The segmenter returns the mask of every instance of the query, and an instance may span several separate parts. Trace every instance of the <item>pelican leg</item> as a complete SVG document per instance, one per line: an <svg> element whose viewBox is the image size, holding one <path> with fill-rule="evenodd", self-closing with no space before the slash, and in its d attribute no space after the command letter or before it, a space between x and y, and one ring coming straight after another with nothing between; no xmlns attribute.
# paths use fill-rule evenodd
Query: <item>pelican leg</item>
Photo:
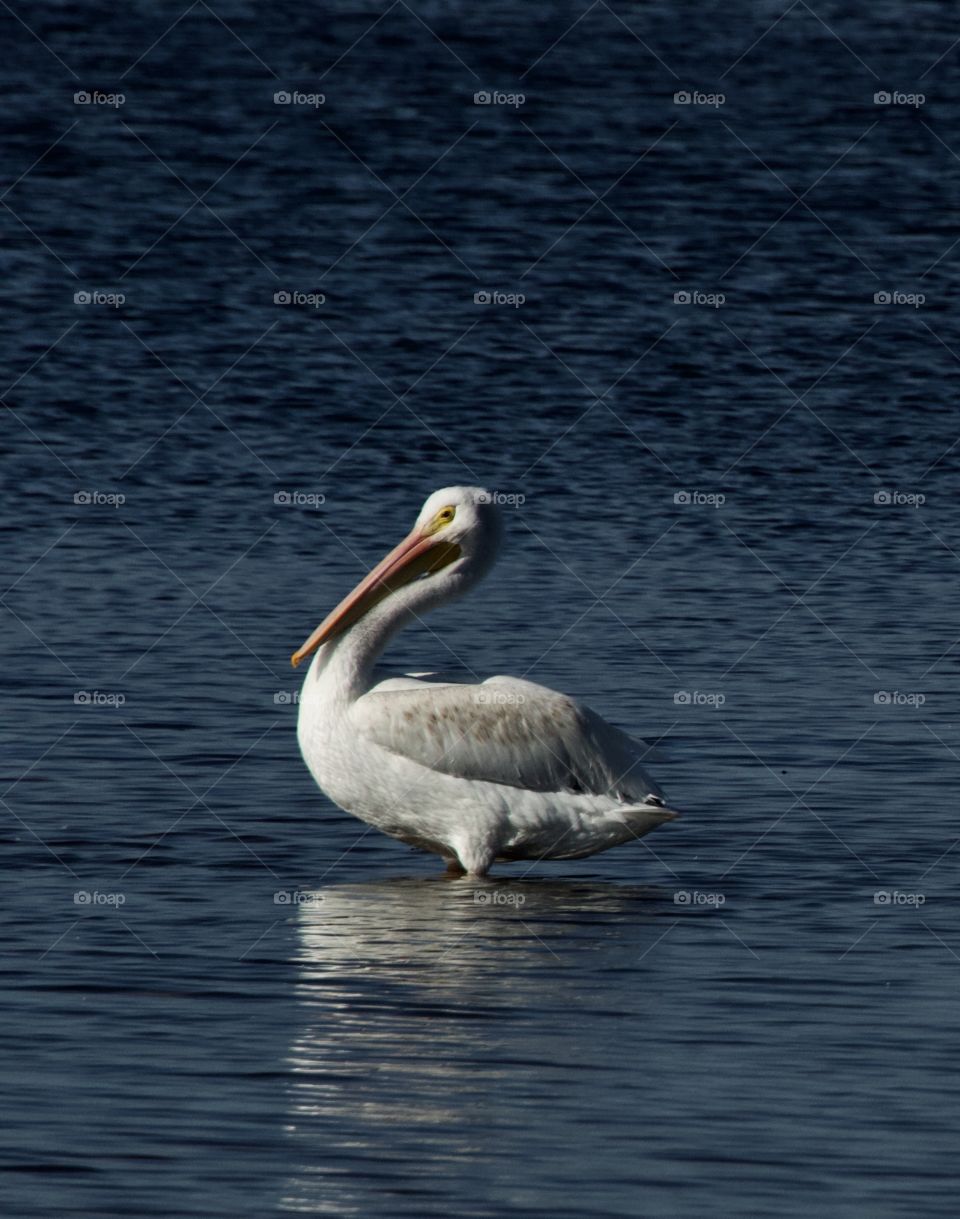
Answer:
<svg viewBox="0 0 960 1219"><path fill-rule="evenodd" d="M485 877L493 863L496 853L495 849L481 842L467 840L457 845L457 855L461 872L473 877L480 878Z"/></svg>

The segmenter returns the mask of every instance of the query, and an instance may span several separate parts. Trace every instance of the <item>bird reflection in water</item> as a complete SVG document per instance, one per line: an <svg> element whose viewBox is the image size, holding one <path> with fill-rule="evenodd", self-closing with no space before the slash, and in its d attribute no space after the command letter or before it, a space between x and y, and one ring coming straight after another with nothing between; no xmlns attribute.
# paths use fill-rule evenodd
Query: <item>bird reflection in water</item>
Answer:
<svg viewBox="0 0 960 1219"><path fill-rule="evenodd" d="M360 1214L368 1209L380 1182L407 1183L414 1199L425 1163L454 1182L460 1165L496 1158L506 1172L519 1172L523 1140L508 1137L535 1091L562 1094L561 1078L588 1066L589 1054L578 1041L577 1008L592 1002L608 972L647 971L641 954L669 928L674 912L668 893L647 887L544 879L472 883L436 877L337 885L306 896L296 909L300 944L298 989L305 1016L290 1056L289 1130L304 1169L288 1186L283 1208L308 1213ZM491 1141L499 1130L507 1136L494 1155Z"/></svg>

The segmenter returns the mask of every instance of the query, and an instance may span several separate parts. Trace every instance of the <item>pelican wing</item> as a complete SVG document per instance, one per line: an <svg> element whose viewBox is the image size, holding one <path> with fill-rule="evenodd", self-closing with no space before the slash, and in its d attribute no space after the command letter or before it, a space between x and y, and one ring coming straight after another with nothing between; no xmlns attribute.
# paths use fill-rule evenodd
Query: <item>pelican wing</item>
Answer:
<svg viewBox="0 0 960 1219"><path fill-rule="evenodd" d="M349 714L359 732L381 747L435 771L470 780L488 781L535 791L609 795L625 801L642 801L662 794L640 765L647 748L574 700L539 685L516 678L495 677L477 685L418 683L411 679L383 683L356 701Z"/></svg>

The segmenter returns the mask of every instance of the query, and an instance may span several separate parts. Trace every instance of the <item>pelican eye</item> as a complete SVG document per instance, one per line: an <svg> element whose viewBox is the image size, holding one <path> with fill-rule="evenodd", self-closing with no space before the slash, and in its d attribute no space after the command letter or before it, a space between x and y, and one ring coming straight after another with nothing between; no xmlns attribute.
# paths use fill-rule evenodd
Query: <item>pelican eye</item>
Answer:
<svg viewBox="0 0 960 1219"><path fill-rule="evenodd" d="M424 531L427 536L434 534L448 525L452 522L456 514L456 507L453 505L447 505L436 513Z"/></svg>

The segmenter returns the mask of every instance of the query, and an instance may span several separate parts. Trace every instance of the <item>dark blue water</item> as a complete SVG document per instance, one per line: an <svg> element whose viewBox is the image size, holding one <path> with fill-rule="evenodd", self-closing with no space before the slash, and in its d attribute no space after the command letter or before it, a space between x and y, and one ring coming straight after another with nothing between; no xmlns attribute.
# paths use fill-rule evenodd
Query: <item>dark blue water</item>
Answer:
<svg viewBox="0 0 960 1219"><path fill-rule="evenodd" d="M950 4L524 4L256 5L19 5L0 12L4 40L2 165L3 591L3 1214L12 1216L519 1215L939 1216L955 1214L960 956L957 911L958 468L960 104L956 13ZM297 753L290 653L364 570L400 537L431 489L465 481L513 496L505 557L481 591L398 640L392 663L522 675L580 696L616 723L662 743L655 774L685 816L642 842L580 863L501 867L494 890L440 880L436 864L342 815L315 788Z"/></svg>

